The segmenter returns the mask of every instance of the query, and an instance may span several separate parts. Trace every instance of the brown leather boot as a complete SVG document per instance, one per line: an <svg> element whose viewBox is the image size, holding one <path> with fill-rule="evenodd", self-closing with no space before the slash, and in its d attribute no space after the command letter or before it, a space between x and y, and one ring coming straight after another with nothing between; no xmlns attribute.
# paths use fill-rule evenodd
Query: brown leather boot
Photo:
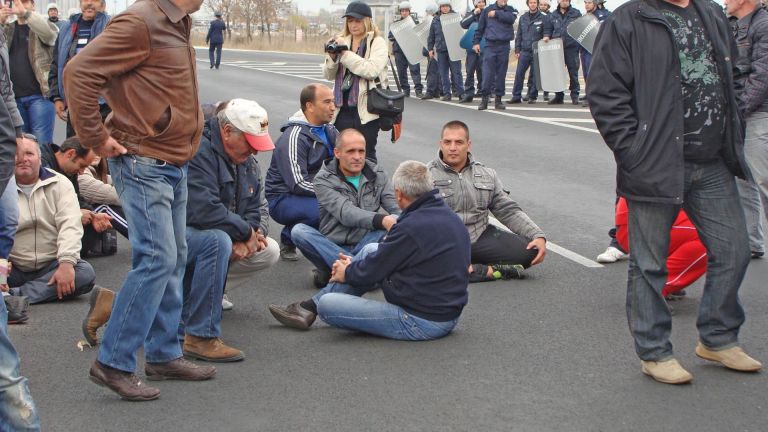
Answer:
<svg viewBox="0 0 768 432"><path fill-rule="evenodd" d="M90 308L88 313L82 324L82 330L87 342L92 346L98 345L97 330L101 327L108 321L111 314L115 293L107 288L95 286L90 296Z"/></svg>
<svg viewBox="0 0 768 432"><path fill-rule="evenodd" d="M244 359L244 352L226 345L220 338L207 338L199 337L187 334L184 339L183 350L184 355L192 358L212 362L229 362L240 361Z"/></svg>
<svg viewBox="0 0 768 432"><path fill-rule="evenodd" d="M182 357L165 363L145 363L145 373L148 380L158 381L159 380L174 380L197 381L207 380L213 377L217 370L212 366L200 366L186 360Z"/></svg>
<svg viewBox="0 0 768 432"><path fill-rule="evenodd" d="M157 399L160 394L160 390L146 385L134 374L111 368L95 361L92 366L89 374L92 381L97 384L108 388L116 393L123 399L133 401L147 401Z"/></svg>

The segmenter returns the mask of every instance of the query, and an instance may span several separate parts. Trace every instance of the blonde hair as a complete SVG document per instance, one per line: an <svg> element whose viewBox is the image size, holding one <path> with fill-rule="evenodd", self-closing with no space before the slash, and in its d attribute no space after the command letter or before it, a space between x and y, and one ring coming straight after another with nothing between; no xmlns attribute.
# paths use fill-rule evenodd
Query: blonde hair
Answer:
<svg viewBox="0 0 768 432"><path fill-rule="evenodd" d="M373 33L373 38L382 36L382 33L370 17L363 17L362 21L363 21L364 26L366 34L372 31ZM344 30L340 36L342 37L351 36L347 23L347 20L345 20Z"/></svg>

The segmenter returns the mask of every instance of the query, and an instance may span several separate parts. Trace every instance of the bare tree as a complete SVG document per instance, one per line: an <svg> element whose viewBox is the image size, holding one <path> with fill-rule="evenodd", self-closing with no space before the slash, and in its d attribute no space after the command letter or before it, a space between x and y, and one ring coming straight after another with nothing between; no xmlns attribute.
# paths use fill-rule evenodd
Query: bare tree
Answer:
<svg viewBox="0 0 768 432"><path fill-rule="evenodd" d="M233 24L233 14L235 7L238 2L235 0L207 0L206 3L208 8L212 13L221 12L225 21L227 34L227 38L231 40L231 24Z"/></svg>

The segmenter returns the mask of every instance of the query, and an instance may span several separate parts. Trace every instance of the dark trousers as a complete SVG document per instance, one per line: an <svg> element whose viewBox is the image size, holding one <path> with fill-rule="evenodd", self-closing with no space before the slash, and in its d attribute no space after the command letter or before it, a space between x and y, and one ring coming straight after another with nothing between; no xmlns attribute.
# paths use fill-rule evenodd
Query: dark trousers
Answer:
<svg viewBox="0 0 768 432"><path fill-rule="evenodd" d="M578 78L579 66L579 47L569 47L564 50L565 61L569 76L570 84L569 89L572 100L578 100L580 90L580 86ZM564 92L557 92L555 96L561 100L564 98Z"/></svg>
<svg viewBox="0 0 768 432"><path fill-rule="evenodd" d="M581 65L584 77L587 81L591 62L592 55L584 48L580 48Z"/></svg>
<svg viewBox="0 0 768 432"><path fill-rule="evenodd" d="M538 92L534 70L534 60L533 52L531 51L522 50L518 59L514 84L512 98L518 100L522 98L522 91L525 77L525 73L529 70L528 77L528 99L535 100L538 96Z"/></svg>
<svg viewBox="0 0 768 432"><path fill-rule="evenodd" d="M408 78L408 72L409 70L413 81L415 91L418 93L422 92L423 88L421 81L420 68L420 64L410 65L406 57L402 52L399 51L395 53L395 63L399 80L403 91L408 94L410 93L410 86Z"/></svg>
<svg viewBox="0 0 768 432"><path fill-rule="evenodd" d="M499 264L518 264L522 265L526 268L530 267L531 263L538 253L535 249L528 250L526 248L529 242L522 237L514 233L504 230L490 224L483 233L471 247L471 262L474 264L484 264L488 265Z"/></svg>
<svg viewBox="0 0 768 432"><path fill-rule="evenodd" d="M340 109L335 122L336 129L340 132L346 129L352 128L357 130L362 133L366 141L366 158L375 162L377 161L376 154L376 149L378 134L380 127L378 118L365 124L361 123L357 107L344 106Z"/></svg>
<svg viewBox="0 0 768 432"><path fill-rule="evenodd" d="M8 278L8 284L13 295L20 295L27 296L31 304L34 304L58 300L57 285L50 285L48 282L59 267L59 262L54 260L38 270L27 272L22 271L14 266ZM74 284L75 288L74 292L61 300L74 298L91 291L94 285L95 277L95 272L91 265L87 262L83 260L79 260L74 266L75 276Z"/></svg>
<svg viewBox="0 0 768 432"><path fill-rule="evenodd" d="M223 43L217 43L211 42L209 46L209 58L211 67L215 66L218 70L221 60L222 50ZM215 53L215 62L214 59L214 51Z"/></svg>
<svg viewBox="0 0 768 432"><path fill-rule="evenodd" d="M465 91L465 95L472 96L476 95L475 86L475 77L477 77L477 92L479 93L482 88L482 73L483 69L482 66L483 58L482 54L478 54L473 50L467 50L467 56L465 66L466 77L464 85Z"/></svg>
<svg viewBox="0 0 768 432"><path fill-rule="evenodd" d="M440 96L441 92L441 86L440 79L437 62L435 59L428 59L426 77L427 84L427 88L426 92L433 96Z"/></svg>
<svg viewBox="0 0 768 432"><path fill-rule="evenodd" d="M452 93L451 88L453 87L460 96L464 91L460 61L451 61L447 51L443 52L442 51L437 53L438 63L438 67L441 79L442 91L444 95L451 95Z"/></svg>
<svg viewBox="0 0 768 432"><path fill-rule="evenodd" d="M505 96L506 76L508 68L510 49L509 43L507 43L499 45L487 45L483 54L483 85L481 93L482 96L490 96L492 92L497 96Z"/></svg>
<svg viewBox="0 0 768 432"><path fill-rule="evenodd" d="M280 238L282 244L289 245L293 245L291 238L291 231L294 226L300 223L305 224L317 229L319 228L319 207L316 197L295 195L286 193L275 198L268 200L270 216L277 222L284 225Z"/></svg>

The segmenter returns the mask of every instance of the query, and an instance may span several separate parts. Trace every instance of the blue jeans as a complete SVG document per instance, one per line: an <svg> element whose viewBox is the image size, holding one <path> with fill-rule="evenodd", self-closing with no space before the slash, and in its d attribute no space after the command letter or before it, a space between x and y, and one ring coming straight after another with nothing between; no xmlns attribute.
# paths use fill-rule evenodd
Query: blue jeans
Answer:
<svg viewBox="0 0 768 432"><path fill-rule="evenodd" d="M7 327L7 312L4 300L0 302L0 431L4 432L27 431L40 431L40 422L36 407L31 395L26 378L20 375L20 364L18 355L8 336Z"/></svg>
<svg viewBox="0 0 768 432"><path fill-rule="evenodd" d="M183 283L183 298L182 321L180 327L179 335L182 339L185 332L194 336L206 338L219 337L221 333L221 303L226 282L232 248L232 241L228 234L218 229L200 230L187 226L186 237L188 248L187 265Z"/></svg>
<svg viewBox="0 0 768 432"><path fill-rule="evenodd" d="M482 90L482 65L483 59L482 54L478 54L473 50L467 50L467 55L465 65L466 78L464 84L465 92L465 96L470 96L474 97L476 93L475 80L477 78L477 94Z"/></svg>
<svg viewBox="0 0 768 432"><path fill-rule="evenodd" d="M408 73L409 71L414 84L414 88L416 92L422 92L423 88L421 81L420 68L420 64L410 65L404 53L399 51L395 53L395 63L397 71L398 80L400 81L401 87L405 93L410 93L410 87L408 77Z"/></svg>
<svg viewBox="0 0 768 432"><path fill-rule="evenodd" d="M314 296L313 300L317 306L318 315L323 321L332 326L344 329L358 331L396 340L428 340L440 338L451 332L458 322L458 318L444 322L436 322L413 316L398 306L389 303L360 298L365 293L369 291L374 287L362 287L332 282ZM378 243L371 243L361 249L359 253L353 257L353 261L361 260L378 249Z"/></svg>
<svg viewBox="0 0 768 432"><path fill-rule="evenodd" d="M14 243L14 238L18 223L19 213L17 184L16 186L15 177L10 177L4 192L0 196L0 258L8 259L9 255Z"/></svg>
<svg viewBox="0 0 768 432"><path fill-rule="evenodd" d="M512 99L522 99L522 92L526 71L529 71L528 76L528 96L529 100L535 100L538 96L538 92L534 70L534 57L532 51L521 50L519 54L513 90Z"/></svg>
<svg viewBox="0 0 768 432"><path fill-rule="evenodd" d="M715 350L724 349L737 344L739 329L746 318L737 294L750 258L744 214L741 208L735 180L722 161L703 163L685 161L684 209L698 231L699 236L707 251L707 272L697 322L700 340L705 346ZM627 200L629 211L629 229L631 240L626 307L630 330L634 338L637 354L642 360L661 361L673 356L672 344L669 340L672 322L670 311L662 295L667 276L666 262L668 253L670 229L679 212L680 206Z"/></svg>
<svg viewBox="0 0 768 432"><path fill-rule="evenodd" d="M143 345L147 362L160 363L180 358L182 354L177 335L182 309L182 281L186 265L187 248L186 241L187 164L180 167L149 158L132 155L126 155L108 160L113 183L119 196L127 219L132 252L132 268L115 299L109 324L104 334L98 358L101 363L126 372L134 372L136 368L136 352Z"/></svg>
<svg viewBox="0 0 768 432"><path fill-rule="evenodd" d="M306 258L315 265L316 268L329 271L333 264L339 258L339 253L343 253L354 256L358 254L363 247L371 243L378 243L387 232L383 230L370 231L355 245L337 245L331 241L316 229L304 224L297 224L292 228L291 235L293 242Z"/></svg>
<svg viewBox="0 0 768 432"><path fill-rule="evenodd" d="M497 96L504 96L506 87L506 76L508 69L510 50L509 43L498 45L486 45L483 55L483 73L482 96L491 96L492 91Z"/></svg>
<svg viewBox="0 0 768 432"><path fill-rule="evenodd" d="M16 104L24 122L23 131L34 135L40 144L49 144L53 142L53 133L56 115L55 106L51 101L41 95L33 95L16 98Z"/></svg>
<svg viewBox="0 0 768 432"><path fill-rule="evenodd" d="M280 236L281 243L285 245L293 245L291 238L291 231L294 225L301 223L317 228L319 227L319 209L316 197L303 196L290 194L286 193L269 201L269 210L271 218L284 226Z"/></svg>
<svg viewBox="0 0 768 432"><path fill-rule="evenodd" d="M437 53L438 68L441 80L442 90L444 95L451 95L451 88L455 89L459 95L463 95L464 91L460 61L451 61L448 52L441 52L443 51Z"/></svg>

